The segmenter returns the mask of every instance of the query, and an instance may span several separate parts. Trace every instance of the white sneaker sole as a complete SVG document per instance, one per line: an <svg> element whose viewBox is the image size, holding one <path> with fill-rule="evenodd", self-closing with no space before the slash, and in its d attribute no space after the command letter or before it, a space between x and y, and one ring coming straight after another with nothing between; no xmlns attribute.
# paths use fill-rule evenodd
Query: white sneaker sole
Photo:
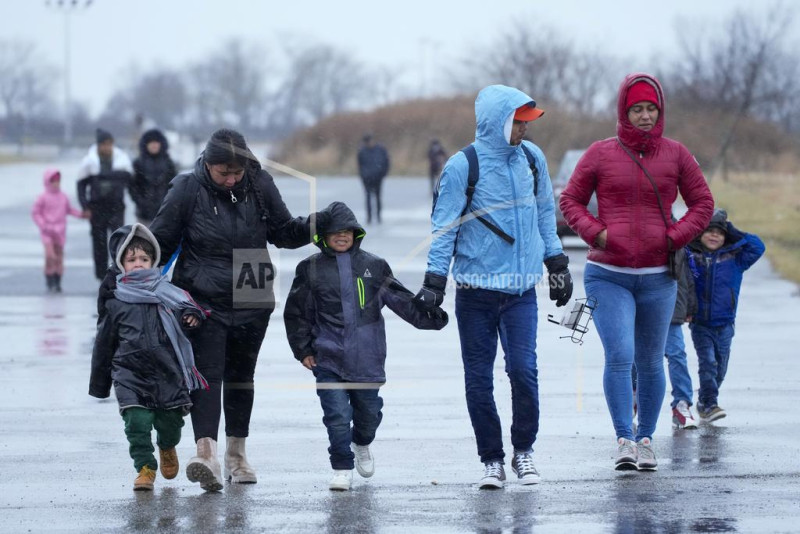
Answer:
<svg viewBox="0 0 800 534"><path fill-rule="evenodd" d="M541 477L538 475L527 475L520 477L516 471L512 466L512 471L518 477L518 481L523 485L532 485L537 484L541 482Z"/></svg>
<svg viewBox="0 0 800 534"><path fill-rule="evenodd" d="M728 415L724 412L720 412L709 416L705 419L708 422L712 422L724 418Z"/></svg>
<svg viewBox="0 0 800 534"><path fill-rule="evenodd" d="M687 421L687 423L683 425L682 425L677 421L673 418L673 427L677 429L697 429L698 427L696 421Z"/></svg>
<svg viewBox="0 0 800 534"><path fill-rule="evenodd" d="M630 460L624 460L619 462L615 463L615 470L620 471L627 471L638 470L637 462Z"/></svg>
<svg viewBox="0 0 800 534"><path fill-rule="evenodd" d="M350 484L342 483L330 483L329 488L332 491L348 491L352 488Z"/></svg>
<svg viewBox="0 0 800 534"><path fill-rule="evenodd" d="M479 484L479 489L502 489L504 486L504 481L497 479L494 478L490 479L483 479Z"/></svg>
<svg viewBox="0 0 800 534"><path fill-rule="evenodd" d="M247 475L234 475L227 472L224 479L234 484L257 484L257 478L255 474Z"/></svg>
<svg viewBox="0 0 800 534"><path fill-rule="evenodd" d="M639 471L657 471L658 469L657 464L653 465L654 464L646 464L644 465L637 465L638 472Z"/></svg>

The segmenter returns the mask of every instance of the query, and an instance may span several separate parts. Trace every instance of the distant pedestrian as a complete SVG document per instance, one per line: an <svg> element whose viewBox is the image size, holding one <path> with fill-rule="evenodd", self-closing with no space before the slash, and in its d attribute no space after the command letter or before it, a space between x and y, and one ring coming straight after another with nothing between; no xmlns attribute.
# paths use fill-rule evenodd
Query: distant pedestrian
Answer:
<svg viewBox="0 0 800 534"><path fill-rule="evenodd" d="M699 165L687 148L678 142L663 136L665 124L665 102L662 87L656 78L647 74L630 74L623 79L618 92L616 137L594 142L581 158L560 198L560 208L568 224L590 246L584 280L587 297L597 300L594 321L605 352L603 387L616 438L617 450L615 470L657 470L657 461L652 440L665 394L664 357L670 322L675 306L677 284L670 272L670 252L683 247L701 232L713 213L713 198ZM677 223L668 220L679 191L689 209ZM634 434L631 370L635 363L637 373L638 425ZM595 192L598 204L597 216L586 207Z"/></svg>
<svg viewBox="0 0 800 534"><path fill-rule="evenodd" d="M429 168L429 176L432 193L435 190L436 184L448 157L447 153L438 139L433 139L430 144L428 152Z"/></svg>
<svg viewBox="0 0 800 534"><path fill-rule="evenodd" d="M675 263L677 267L677 293L675 306L669 327L665 349L665 356L667 360L669 378L672 389L672 399L671 403L673 427L677 429L697 429L697 423L692 414L691 408L693 395L692 382L688 367L683 330L683 324L691 322L697 310L697 300L693 278L688 262L685 249L680 249L675 252ZM635 364L632 373L634 396L634 404L636 395L637 386L636 382L637 376Z"/></svg>
<svg viewBox="0 0 800 534"><path fill-rule="evenodd" d="M108 234L124 224L124 192L131 178L132 168L131 162L126 153L114 145L113 135L99 127L96 131L96 144L91 146L88 153L81 162L77 186L78 198L83 210L89 213L94 261L95 275L98 280L103 279L109 267Z"/></svg>
<svg viewBox="0 0 800 534"><path fill-rule="evenodd" d="M60 190L61 176L60 171L53 169L47 169L44 173L44 181L45 191L37 197L32 210L32 217L40 232L40 237L45 249L45 274L47 291L52 292L62 292L61 282L64 270L64 248L66 237L67 214L81 218L87 218L88 214L73 208L67 195Z"/></svg>
<svg viewBox="0 0 800 534"><path fill-rule="evenodd" d="M323 421L328 431L330 462L334 472L329 486L331 490L350 490L354 465L362 477L371 477L374 472L374 459L369 447L381 422L383 401L378 390L385 382L386 337L381 310L385 305L407 322L418 328L439 330L447 324L447 314L437 307L427 312L418 310L412 301L413 294L396 279L386 261L361 249L365 232L350 209L342 202L333 202L325 211L331 214L330 222L320 228L315 242L321 251L298 264L294 281L285 305L284 316L289 343L295 357L316 376L317 390L324 414Z"/></svg>
<svg viewBox="0 0 800 534"><path fill-rule="evenodd" d="M727 412L718 405L719 391L727 372L743 273L753 265L765 252L765 245L757 235L739 231L728 219L725 210L716 210L709 225L699 238L688 245L689 261L694 277L699 309L690 326L694 346L698 357L700 385L697 408L700 418L709 422L725 417Z"/></svg>
<svg viewBox="0 0 800 534"><path fill-rule="evenodd" d="M110 244L119 273L114 297L105 300L105 312L99 322L93 352L89 394L98 398L108 398L113 384L130 446L129 451L138 475L134 482L134 491L152 490L159 462L155 459L151 436L152 427L156 430L161 472L165 479L174 479L180 468L175 448L180 440L184 417L192 406L189 391L207 386L202 376L195 367L192 346L182 330L190 331L200 325L206 314L187 292L170 284L158 269L160 249L154 236L143 224L121 227L111 235Z"/></svg>
<svg viewBox="0 0 800 534"><path fill-rule="evenodd" d="M372 201L375 200L375 217L378 223L381 223L381 212L382 208L381 195L382 182L390 170L390 161L387 149L374 141L372 135L368 134L362 138L362 144L357 157L360 176L364 186L366 198L367 224L371 223L373 219Z"/></svg>
<svg viewBox="0 0 800 534"><path fill-rule="evenodd" d="M130 195L136 206L136 215L139 222L149 226L158 211L162 202L166 195L169 183L176 174L176 166L168 153L169 144L163 133L157 129L150 129L143 134L139 141L139 155L133 162L133 175L129 188Z"/></svg>

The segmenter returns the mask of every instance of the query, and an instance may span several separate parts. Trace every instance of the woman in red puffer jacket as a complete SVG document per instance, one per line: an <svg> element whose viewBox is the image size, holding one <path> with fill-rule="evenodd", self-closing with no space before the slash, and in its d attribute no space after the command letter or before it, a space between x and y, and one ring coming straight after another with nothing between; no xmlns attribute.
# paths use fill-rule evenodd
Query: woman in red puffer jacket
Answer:
<svg viewBox="0 0 800 534"><path fill-rule="evenodd" d="M630 74L623 80L618 93L617 136L593 143L582 157L560 199L560 207L568 224L590 246L584 278L586 294L598 302L594 318L605 352L604 391L617 438L618 454L615 463L616 469L656 470L657 463L651 441L665 392L665 378L662 362L668 329L675 302L676 283L668 271L669 252L685 246L705 229L713 213L713 198L697 161L682 143L663 137L665 105L661 84L648 74ZM633 393L630 369L635 362L638 376L638 430L633 436ZM687 214L675 223L671 223L671 210L679 191L688 208ZM598 198L598 215L594 216L586 209L593 192Z"/></svg>

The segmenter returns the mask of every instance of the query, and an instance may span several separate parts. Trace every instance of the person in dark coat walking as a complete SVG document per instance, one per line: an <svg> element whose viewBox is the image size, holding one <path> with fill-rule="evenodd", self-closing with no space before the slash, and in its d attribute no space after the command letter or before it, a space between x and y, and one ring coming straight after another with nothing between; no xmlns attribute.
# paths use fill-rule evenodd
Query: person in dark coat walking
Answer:
<svg viewBox="0 0 800 534"><path fill-rule="evenodd" d="M166 194L170 180L176 175L176 165L168 154L169 144L163 133L157 129L151 129L143 133L139 141L139 155L133 162L133 175L129 188L130 195L136 206L136 216L140 223L149 225L154 218Z"/></svg>
<svg viewBox="0 0 800 534"><path fill-rule="evenodd" d="M359 174L364 185L366 197L367 223L371 223L373 219L372 201L374 196L375 204L375 214L377 222L381 223L381 193L382 181L389 172L390 160L386 148L374 141L372 135L368 134L362 138L363 143L358 153L358 160Z"/></svg>
<svg viewBox="0 0 800 534"><path fill-rule="evenodd" d="M334 475L330 482L330 490L350 490L353 466L364 477L371 477L374 471L374 461L369 446L381 421L383 401L377 390L385 381L386 336L381 309L386 305L403 319L417 328L439 330L447 324L448 316L439 306L427 312L418 310L412 301L413 294L396 279L386 261L361 249L365 232L350 209L342 202L333 202L326 210L332 216L314 240L321 251L298 264L294 281L286 302L284 317L289 344L296 358L316 376L318 394L324 414L323 421L328 431L330 460Z"/></svg>
<svg viewBox="0 0 800 534"><path fill-rule="evenodd" d="M431 189L432 193L435 189L436 183L448 158L447 153L438 139L433 139L430 144L428 152L429 168L429 174Z"/></svg>
<svg viewBox="0 0 800 534"><path fill-rule="evenodd" d="M96 129L96 144L91 146L88 153L81 162L77 187L77 196L83 211L87 213L90 220L94 262L96 279L102 280L109 268L108 234L124 224L124 191L131 178L132 168L131 162L126 153L114 145L114 137L108 132L100 128Z"/></svg>
<svg viewBox="0 0 800 534"><path fill-rule="evenodd" d="M263 170L241 134L233 130L223 129L214 132L191 172L180 174L171 181L169 190L150 228L162 247L164 262L180 247L172 279L174 284L190 292L201 305L212 312L202 331L192 340L198 367L208 381L209 389L193 391L191 416L198 454L186 465L189 481L199 482L204 490L217 491L223 488L221 468L217 456L217 440L221 411L225 410L225 478L234 483L256 483L256 473L246 459L245 450L254 398L254 376L257 359L275 303L271 282L275 275L266 247L270 243L280 248L296 248L310 243L315 228L311 221L324 222L319 216L293 218L283 201L271 175Z"/></svg>
<svg viewBox="0 0 800 534"><path fill-rule="evenodd" d="M144 225L138 223L117 229L111 236L110 244L118 272L115 296L105 301L105 314L99 322L92 357L89 394L98 398L108 398L113 383L137 475L133 490L152 490L158 464L153 454L150 430L156 429L162 475L169 480L176 477L179 466L175 448L180 439L183 419L191 405L190 390L204 386L204 380L195 367L192 346L181 329L196 329L205 317L205 311L196 304L188 293L170 284L156 267L160 257L159 244Z"/></svg>

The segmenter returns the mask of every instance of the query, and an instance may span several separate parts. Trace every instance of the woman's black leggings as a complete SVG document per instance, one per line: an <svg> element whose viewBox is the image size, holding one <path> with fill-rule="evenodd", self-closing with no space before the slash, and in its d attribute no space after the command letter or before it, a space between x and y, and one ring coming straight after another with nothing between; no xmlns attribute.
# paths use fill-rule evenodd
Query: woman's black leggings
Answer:
<svg viewBox="0 0 800 534"><path fill-rule="evenodd" d="M196 366L208 383L210 390L196 390L191 393L192 406L191 415L195 441L208 436L217 441L222 404L225 412L225 432L227 436L247 437L254 396L254 375L258 354L266 332L270 314L266 312L263 316L243 325L229 326L213 319L213 314L206 320L192 340Z"/></svg>

